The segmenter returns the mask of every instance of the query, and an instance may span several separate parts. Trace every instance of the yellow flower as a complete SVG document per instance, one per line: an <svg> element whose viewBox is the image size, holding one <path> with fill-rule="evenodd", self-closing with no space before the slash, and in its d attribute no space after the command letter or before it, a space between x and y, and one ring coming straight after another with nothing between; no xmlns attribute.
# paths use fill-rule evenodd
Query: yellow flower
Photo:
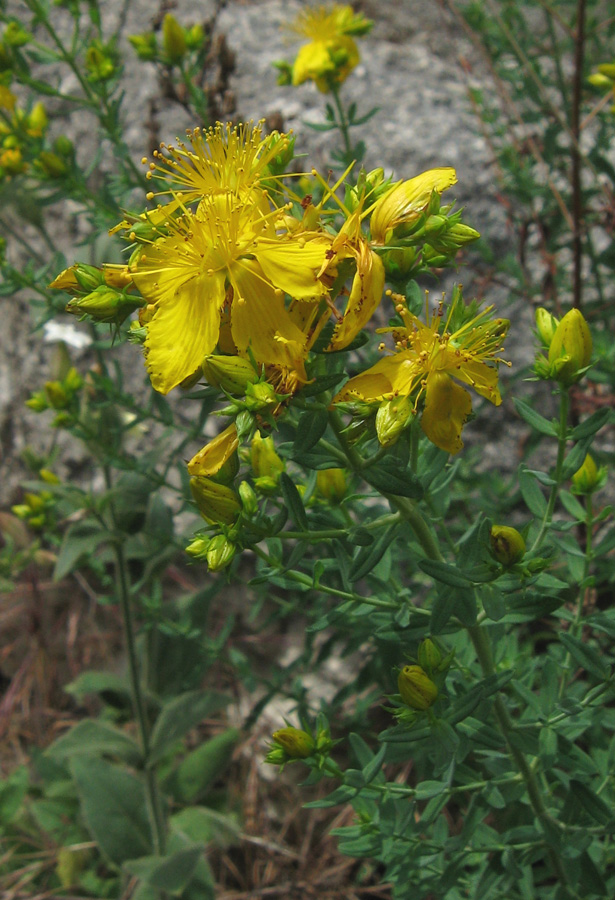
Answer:
<svg viewBox="0 0 615 900"><path fill-rule="evenodd" d="M470 394L455 381L470 385L477 393L496 405L501 403L496 364L502 360L496 355L502 350L500 344L509 327L507 319L489 319L490 307L468 320L460 301L462 292L456 290L447 318L443 322L444 310L441 303L425 324L409 311L402 296L392 295L396 303L396 310L404 323L404 327L378 330L393 332L396 348L394 355L382 359L367 371L351 379L337 395L333 402L358 400L369 403L381 403L397 397L412 397L417 412L419 400L425 399L421 422L422 429L432 443L450 453L457 453L462 447L461 430L472 408Z"/></svg>
<svg viewBox="0 0 615 900"><path fill-rule="evenodd" d="M334 86L342 84L361 59L353 35L358 36L368 33L372 23L360 14L355 14L350 6L331 5L314 7L302 10L290 27L296 33L310 41L300 49L292 66L291 77L292 85L298 85L308 80L313 80L321 92L326 93Z"/></svg>
<svg viewBox="0 0 615 900"><path fill-rule="evenodd" d="M229 460L236 451L239 445L236 427L234 423L225 429L204 447L188 462L187 467L189 474L195 476L212 476L217 474Z"/></svg>
<svg viewBox="0 0 615 900"><path fill-rule="evenodd" d="M388 233L398 226L412 224L428 206L433 192L442 193L457 182L455 168L443 167L428 170L411 179L397 184L377 201L373 210L370 222L371 238L377 244L385 244Z"/></svg>
<svg viewBox="0 0 615 900"><path fill-rule="evenodd" d="M259 189L263 179L270 178L268 166L278 155L291 148L291 140L288 135L275 132L267 136L262 136L263 122L255 126L251 123L236 125L218 123L204 132L198 128L188 132L188 144L178 140L177 147L161 144L161 150L154 151L155 162L150 162L146 178L161 180L166 186L159 194L172 194L176 201L170 207L179 207L178 198L184 204L190 204L214 193L229 191L239 196L245 196L255 189ZM150 193L147 199L152 199L155 195ZM147 164L148 160L144 158L143 163Z"/></svg>
<svg viewBox="0 0 615 900"><path fill-rule="evenodd" d="M250 350L258 362L294 367L306 354L306 335L285 308L284 293L300 301L319 301L326 293L326 287L317 277L331 240L322 235L278 236L270 221L279 211L263 213L261 200L242 201L228 193L215 195L201 203L195 216L187 212L178 220L167 220L169 234L146 247L132 269L133 280L145 299L156 307L150 322L145 343L148 370L155 389L165 394L198 369L205 356L213 351L219 339L223 309L229 307L232 339L241 356Z"/></svg>

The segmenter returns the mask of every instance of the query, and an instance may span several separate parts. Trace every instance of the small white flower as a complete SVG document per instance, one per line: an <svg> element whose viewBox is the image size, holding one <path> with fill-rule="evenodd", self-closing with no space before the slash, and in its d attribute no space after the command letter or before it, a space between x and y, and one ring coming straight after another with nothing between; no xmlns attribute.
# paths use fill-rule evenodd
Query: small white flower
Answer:
<svg viewBox="0 0 615 900"><path fill-rule="evenodd" d="M92 344L92 338L84 332L79 330L72 324L66 323L62 323L51 320L45 323L43 327L44 335L44 342L51 343L62 341L68 345L76 349L84 349L88 347Z"/></svg>

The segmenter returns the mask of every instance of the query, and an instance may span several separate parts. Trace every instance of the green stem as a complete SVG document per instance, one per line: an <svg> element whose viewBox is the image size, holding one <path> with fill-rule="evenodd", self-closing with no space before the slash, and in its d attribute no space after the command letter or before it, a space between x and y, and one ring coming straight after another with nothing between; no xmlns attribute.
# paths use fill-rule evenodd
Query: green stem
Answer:
<svg viewBox="0 0 615 900"><path fill-rule="evenodd" d="M494 713L501 732L506 742L509 753L514 760L525 784L532 808L542 827L547 837L551 828L557 824L545 807L535 774L526 759L524 754L516 747L512 737L514 726L501 695L497 694L493 702ZM488 677L496 674L496 669L493 658L489 636L484 628L474 625L467 628L484 675ZM549 853L555 874L564 888L568 882L561 860L556 852L550 847Z"/></svg>
<svg viewBox="0 0 615 900"><path fill-rule="evenodd" d="M594 521L591 495L587 495L586 502L586 516L585 523L586 535L584 564L576 610L574 619L569 629L569 634L574 637L578 637L581 630L584 604L587 589L585 584L589 574L592 556L593 525ZM559 689L558 698L562 699L570 679L570 666L572 658L570 652L567 651L562 664L562 672Z"/></svg>
<svg viewBox="0 0 615 900"><path fill-rule="evenodd" d="M135 626L131 600L128 571L123 544L123 536L118 533L113 543L113 549L115 557L116 581L118 597L122 616L124 636L128 660L129 675L134 713L137 722L144 766L145 790L155 854L163 855L165 850L166 828L155 770L149 765L150 747L150 733L146 707L141 684L135 636ZM109 468L105 465L104 472L107 489L112 490L112 480Z"/></svg>
<svg viewBox="0 0 615 900"><path fill-rule="evenodd" d="M348 121L339 94L339 90L337 86L332 86L331 91L339 119L336 123L343 139L345 156L348 164L352 161L353 154L353 150L350 139Z"/></svg>
<svg viewBox="0 0 615 900"><path fill-rule="evenodd" d="M560 409L557 459L554 474L554 480L541 526L530 552L534 553L540 546L551 524L554 511L562 480L562 472L567 440L567 426L569 407L569 395L567 390L560 388Z"/></svg>

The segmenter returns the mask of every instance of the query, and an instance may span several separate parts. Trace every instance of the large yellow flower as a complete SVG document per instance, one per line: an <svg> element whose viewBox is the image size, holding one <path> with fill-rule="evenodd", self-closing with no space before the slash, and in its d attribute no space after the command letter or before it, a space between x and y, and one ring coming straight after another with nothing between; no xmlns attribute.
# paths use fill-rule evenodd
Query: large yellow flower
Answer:
<svg viewBox="0 0 615 900"><path fill-rule="evenodd" d="M158 195L172 194L175 199L170 205L177 208L178 197L185 206L214 193L229 192L245 197L253 190L261 190L262 180L271 178L268 167L275 158L291 148L291 140L288 135L276 132L262 137L262 122L236 125L218 123L205 131L197 128L187 133L188 143L177 140L177 147L161 144L160 150L154 151L154 163L143 158L143 163L149 165L146 178L159 180L163 185ZM152 199L156 194L148 193L148 199Z"/></svg>
<svg viewBox="0 0 615 900"><path fill-rule="evenodd" d="M169 234L146 246L131 270L134 282L145 299L156 308L148 324L145 345L148 369L154 389L166 393L196 371L205 356L213 351L219 339L223 312L230 317L232 340L240 353L252 352L257 361L291 367L306 354L306 333L295 322L285 306L284 295L317 307L327 288L318 277L331 240L324 235L277 235L271 222L278 214L277 210L264 213L261 200L246 202L228 193L215 195L200 204L196 214L185 211L182 217L167 223Z"/></svg>
<svg viewBox="0 0 615 900"><path fill-rule="evenodd" d="M328 92L332 86L342 84L358 63L360 58L356 43L352 36L359 36L369 32L372 23L360 14L355 14L350 6L331 5L309 8L301 11L290 27L297 34L309 40L300 50L292 66L292 84L298 85L308 80L313 80L321 92Z"/></svg>
<svg viewBox="0 0 615 900"><path fill-rule="evenodd" d="M470 394L457 381L471 386L477 393L496 405L501 403L498 381L497 363L502 361L498 355L502 350L501 342L509 327L508 319L490 319L491 306L469 319L462 314L461 295L457 290L445 321L442 303L424 323L409 311L403 297L395 294L396 310L404 322L404 328L384 329L380 331L392 331L396 342L396 352L380 361L367 371L349 381L335 398L335 402L358 400L369 403L381 403L397 397L411 397L416 412L420 401L424 400L421 425L424 432L435 445L451 453L457 453L462 447L461 430L472 409ZM453 331L448 330L454 320L458 324Z"/></svg>

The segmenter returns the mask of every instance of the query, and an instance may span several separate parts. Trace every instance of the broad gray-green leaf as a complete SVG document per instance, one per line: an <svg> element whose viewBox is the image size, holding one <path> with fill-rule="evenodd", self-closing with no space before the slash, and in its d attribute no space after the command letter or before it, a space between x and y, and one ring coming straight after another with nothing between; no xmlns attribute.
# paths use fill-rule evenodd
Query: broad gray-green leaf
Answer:
<svg viewBox="0 0 615 900"><path fill-rule="evenodd" d="M167 891L173 893L180 891L188 884L191 879L203 849L201 845L195 845L163 857L150 855L128 860L124 863L124 869L141 880L160 891Z"/></svg>
<svg viewBox="0 0 615 900"><path fill-rule="evenodd" d="M91 719L86 719L81 721L49 747L46 752L55 758L61 760L66 760L77 754L110 755L118 757L128 763L137 764L141 758L141 753L139 747L133 739L120 730L106 723Z"/></svg>
<svg viewBox="0 0 615 900"><path fill-rule="evenodd" d="M152 732L150 744L150 762L155 763L180 739L192 728L196 726L205 718L225 705L228 699L219 693L201 691L197 690L188 692L174 698L164 705L156 721Z"/></svg>

